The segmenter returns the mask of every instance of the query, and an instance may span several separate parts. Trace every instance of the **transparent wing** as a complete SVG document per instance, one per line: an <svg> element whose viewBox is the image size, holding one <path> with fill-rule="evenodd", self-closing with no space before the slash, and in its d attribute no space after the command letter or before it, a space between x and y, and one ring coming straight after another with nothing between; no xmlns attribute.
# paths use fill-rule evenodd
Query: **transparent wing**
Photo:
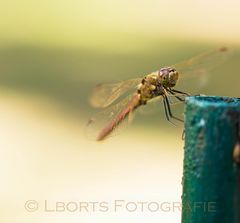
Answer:
<svg viewBox="0 0 240 223"><path fill-rule="evenodd" d="M188 74L193 75L201 75L202 72L211 70L212 69L223 62L232 54L232 50L227 48L220 48L213 50L194 57L190 59L180 63L173 65L174 68L178 70L182 77L186 77Z"/></svg>
<svg viewBox="0 0 240 223"><path fill-rule="evenodd" d="M94 107L103 108L108 106L111 104L121 96L127 92L136 89L138 84L140 84L142 79L140 78L135 78L137 79L132 79L125 81L117 83L109 84L101 84L97 86L96 87L93 92L90 98L90 104Z"/></svg>
<svg viewBox="0 0 240 223"><path fill-rule="evenodd" d="M95 115L88 120L85 131L87 138L94 140L98 139L100 134L103 130L104 129L116 120L123 111L127 109L129 105L133 100L134 95L130 95L116 104L110 106L110 107L106 108ZM140 106L139 111L140 109L140 113L147 114L149 115L150 113L157 112L164 116L163 102L163 98L160 96L148 101L148 103L144 106ZM133 120L133 111L129 113L129 114L124 120L123 122L122 122L117 126L113 130L107 137L115 135L123 130ZM170 106L172 107L174 105L181 104L185 103L176 98L176 96L182 99L183 100L185 99L186 95L182 94L176 94L175 96L171 95L167 95L170 102ZM181 116L178 117L182 118ZM182 110L181 113L182 115Z"/></svg>
<svg viewBox="0 0 240 223"><path fill-rule="evenodd" d="M178 88L178 86L182 88L189 89L189 88L195 90L199 89L207 83L209 71L216 67L225 61L232 55L233 51L232 49L226 48L225 47L221 48L215 49L194 57L190 59L180 63L170 66L176 69L179 73L179 81L177 85Z"/></svg>
<svg viewBox="0 0 240 223"><path fill-rule="evenodd" d="M85 131L87 138L91 139L96 140L103 129L107 127L110 123L114 122L119 115L128 107L134 95L130 95L116 104L112 105L107 108L104 109L89 119L87 124L86 127L86 131ZM133 117L131 113L128 117L117 126L118 131L124 128L122 127L127 125L126 124L130 123L132 117ZM112 134L113 133L109 134L112 135ZM114 131L115 133L115 128Z"/></svg>
<svg viewBox="0 0 240 223"><path fill-rule="evenodd" d="M138 109L140 114L147 115L152 115L158 113L162 115L164 115L163 102L163 97L161 96L159 96L148 101L148 102L146 106L142 106ZM173 109L177 109L177 110L181 109L181 108L184 103L186 96L185 94L180 94L172 95L168 94L167 96L170 103L170 105ZM183 112L182 110L181 114ZM176 106L179 105L181 106Z"/></svg>

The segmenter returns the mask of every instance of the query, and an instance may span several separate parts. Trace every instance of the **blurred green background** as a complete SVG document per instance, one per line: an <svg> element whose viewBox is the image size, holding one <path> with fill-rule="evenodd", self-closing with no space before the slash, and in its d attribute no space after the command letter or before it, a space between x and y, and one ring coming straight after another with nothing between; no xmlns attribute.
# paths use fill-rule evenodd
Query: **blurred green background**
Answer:
<svg viewBox="0 0 240 223"><path fill-rule="evenodd" d="M97 112L88 105L89 96L94 86L100 82L114 82L142 76L165 65L174 64L210 49L223 46L229 46L235 50L230 60L218 67L210 74L208 84L196 93L239 97L240 21L240 2L236 0L224 1L158 1L142 1L74 0L66 1L62 0L22 1L13 0L0 3L0 71L1 111L0 146L2 157L0 164L2 176L2 192L3 198L0 208L5 214L0 217L6 222L52 222L52 220L62 222L76 221L93 222L136 222L160 222L179 222L181 212L162 213L124 213L117 216L110 213L100 215L93 213L87 216L81 214L73 215L65 213L64 218L60 215L49 216L42 210L31 215L22 208L26 200L35 199L42 201L43 197L53 203L59 200L102 200L127 199L125 200L157 200L172 202L180 200L181 191L182 151L183 143L181 139L182 126L175 127L166 122L162 112L136 118L130 129L104 143L89 142L84 135L84 127L88 117ZM15 186L19 181L23 184L16 189Z"/></svg>

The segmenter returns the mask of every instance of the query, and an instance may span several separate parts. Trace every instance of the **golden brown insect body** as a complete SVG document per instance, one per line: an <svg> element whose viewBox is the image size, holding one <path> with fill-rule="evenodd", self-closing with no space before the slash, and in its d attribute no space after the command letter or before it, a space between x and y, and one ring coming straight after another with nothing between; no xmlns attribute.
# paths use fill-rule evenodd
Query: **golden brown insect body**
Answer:
<svg viewBox="0 0 240 223"><path fill-rule="evenodd" d="M174 69L169 67L167 68L163 68L158 71L148 75L143 78L141 84L138 85L137 92L130 101L125 109L114 119L105 127L101 130L97 138L98 142L106 138L124 119L137 108L141 105L146 105L148 101L155 97L160 96L165 94L165 89L170 89L170 88L175 86L177 82L178 78L178 72Z"/></svg>
<svg viewBox="0 0 240 223"><path fill-rule="evenodd" d="M148 100L149 100L155 97L160 96L165 94L165 89L167 89L175 86L177 82L179 74L178 73L175 69L169 67L167 68L163 68L158 71L148 75L147 76L143 78L142 82L138 87L138 92L140 100L140 104L146 104Z"/></svg>

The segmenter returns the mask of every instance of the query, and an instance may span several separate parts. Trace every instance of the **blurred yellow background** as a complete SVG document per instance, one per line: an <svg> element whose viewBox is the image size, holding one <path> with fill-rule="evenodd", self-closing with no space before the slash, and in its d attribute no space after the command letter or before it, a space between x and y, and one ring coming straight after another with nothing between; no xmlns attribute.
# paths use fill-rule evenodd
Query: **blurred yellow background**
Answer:
<svg viewBox="0 0 240 223"><path fill-rule="evenodd" d="M12 0L1 3L0 12L0 145L0 174L1 178L0 195L0 222L83 222L87 223L104 222L140 222L180 222L181 212L176 210L154 212L144 211L129 212L125 210L115 213L111 211L104 213L95 211L83 212L47 212L44 208L45 200L53 208L57 202L113 202L117 200L173 203L181 201L181 183L183 154L182 125L174 126L166 121L162 112L137 117L133 124L121 134L101 143L88 140L83 132L88 118L97 111L88 105L88 98L94 86L100 82L113 82L142 76L165 65L174 64L210 49L221 46L229 46L235 50L233 57L224 64L216 68L210 75L208 85L196 93L239 97L240 21L240 2L236 0L212 1L162 1L158 0L143 1L73 0L65 1L61 0L23 1ZM28 211L25 206L28 200L38 201L38 210Z"/></svg>

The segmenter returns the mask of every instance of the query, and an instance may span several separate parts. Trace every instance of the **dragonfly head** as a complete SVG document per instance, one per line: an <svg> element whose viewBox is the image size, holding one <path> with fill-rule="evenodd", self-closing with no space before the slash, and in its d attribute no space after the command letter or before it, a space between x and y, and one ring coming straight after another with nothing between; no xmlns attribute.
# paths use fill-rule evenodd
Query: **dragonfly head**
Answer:
<svg viewBox="0 0 240 223"><path fill-rule="evenodd" d="M174 68L166 67L168 68L161 68L159 72L159 76L160 80L164 87L174 87L176 84L177 83L179 74L178 73Z"/></svg>

